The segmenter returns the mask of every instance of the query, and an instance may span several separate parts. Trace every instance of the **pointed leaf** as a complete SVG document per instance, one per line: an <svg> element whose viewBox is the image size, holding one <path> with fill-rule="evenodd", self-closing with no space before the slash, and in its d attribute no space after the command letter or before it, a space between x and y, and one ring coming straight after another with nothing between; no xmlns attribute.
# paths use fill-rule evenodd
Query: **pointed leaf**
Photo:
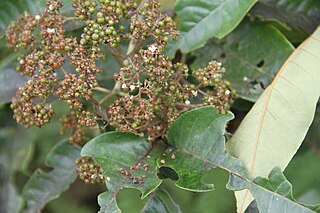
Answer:
<svg viewBox="0 0 320 213"><path fill-rule="evenodd" d="M250 175L254 177L260 176L265 177L273 167L278 166L282 169L286 167L298 149L304 138L313 119L317 102L320 94L320 61L319 57L320 53L320 27L316 32L307 40L293 53L282 67L269 87L263 93L242 122L234 135L227 144L228 151L234 156L240 159L245 165ZM239 212L243 212L252 200L249 193L246 190L241 192L236 192L238 209Z"/></svg>
<svg viewBox="0 0 320 213"><path fill-rule="evenodd" d="M206 107L194 110L193 110L183 114L177 119L170 129L168 135L168 142L175 147L174 151L171 153L169 148L167 157L158 159L158 164L160 165L164 163L164 166L169 167L175 170L179 177L176 186L193 191L198 192L210 191L214 189L212 184L206 184L202 182L201 178L205 172L217 166L222 167L229 172L231 170L240 172L241 176L246 176L245 171L241 166L239 161L226 153L224 147L224 135L226 123L233 118L232 114L221 115L212 107Z"/></svg>
<svg viewBox="0 0 320 213"><path fill-rule="evenodd" d="M254 179L254 184L250 183L250 184L246 183L241 179L237 177L233 176L230 180L228 184L228 188L236 190L240 188L235 187L234 183L239 184L247 184L248 188L253 195L257 203L258 208L261 213L268 212L288 212L292 213L309 212L314 212L298 203L293 199L292 192L292 186L288 180L285 177L279 167L275 167L270 173L267 178L257 177L259 178ZM311 209L316 209L317 207L312 206Z"/></svg>
<svg viewBox="0 0 320 213"><path fill-rule="evenodd" d="M179 0L176 4L175 11L177 14L179 21L180 31L185 32L179 39L179 47L184 54L192 51L205 45L209 38L215 37L221 39L235 28L253 5L254 5L257 0L226 0L222 1L212 0Z"/></svg>
<svg viewBox="0 0 320 213"><path fill-rule="evenodd" d="M283 192L284 190L273 192L271 188L264 188L254 181L248 176L244 167L238 159L234 158L227 153L224 147L224 131L226 123L234 116L230 113L223 115L219 114L215 108L211 107L202 107L185 113L178 117L170 129L168 135L169 142L172 146L166 152L168 156L157 159L159 166L169 167L175 170L179 177L176 185L181 188L192 191L206 191L212 189L212 187L202 182L201 178L205 171L217 167L229 172L231 175L227 187L232 190L241 190L247 188L252 192L257 200L272 200L269 205L277 207L278 212L284 212L288 209L294 209L301 212L312 212L311 210L287 198ZM282 199L280 203L276 202L277 200L272 198ZM265 212L263 208L261 208L261 213ZM283 179L275 179L276 182Z"/></svg>
<svg viewBox="0 0 320 213"><path fill-rule="evenodd" d="M163 189L158 189L151 194L149 199L142 211L142 213L181 213L180 207L174 202L167 191Z"/></svg>
<svg viewBox="0 0 320 213"><path fill-rule="evenodd" d="M22 194L24 199L26 203L26 212L40 212L43 207L50 201L55 198L61 193L67 189L72 182L76 179L77 175L75 170L76 168L76 159L79 158L80 150L79 146L74 146L68 143L60 143L55 146L48 155L47 160L48 166L52 166L53 170L47 173L42 172L41 170L37 170L31 177L24 187Z"/></svg>
<svg viewBox="0 0 320 213"><path fill-rule="evenodd" d="M106 183L108 191L101 194L98 198L98 202L101 207L100 212L121 212L117 205L116 197L122 188L131 188L140 190L142 193L141 197L144 198L157 188L162 182L157 176L157 166L155 160L157 153L156 148L152 144L147 142L142 138L130 133L109 132L100 135L88 142L83 148L81 152L81 156L91 156L102 168L106 177Z"/></svg>

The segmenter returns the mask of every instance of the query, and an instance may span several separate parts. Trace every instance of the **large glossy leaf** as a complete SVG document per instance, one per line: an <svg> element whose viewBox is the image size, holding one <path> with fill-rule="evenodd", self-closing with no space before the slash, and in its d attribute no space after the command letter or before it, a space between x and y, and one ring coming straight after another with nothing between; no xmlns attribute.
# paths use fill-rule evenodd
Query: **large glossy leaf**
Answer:
<svg viewBox="0 0 320 213"><path fill-rule="evenodd" d="M100 212L121 212L117 205L116 197L122 188L131 188L140 190L142 193L141 197L144 198L157 188L162 182L157 176L157 166L155 161L157 154L156 148L152 144L147 142L142 138L133 134L128 133L111 132L102 134L88 142L83 148L81 152L81 156L90 156L103 168L106 179L106 183L108 191L101 194L98 198L98 202L101 207Z"/></svg>
<svg viewBox="0 0 320 213"><path fill-rule="evenodd" d="M176 4L175 11L177 14L179 21L179 26L181 31L186 33L181 35L179 41L179 47L183 53L187 53L204 46L208 39L213 37L222 38L233 30L240 22L245 15L257 0L226 0L222 1L218 0L178 0Z"/></svg>
<svg viewBox="0 0 320 213"><path fill-rule="evenodd" d="M287 58L288 58L294 49L290 42L276 28L271 25L257 21L250 21L249 19L245 19L237 28L222 41L213 40L205 47L195 52L196 59L190 67L194 70L203 67L210 61L213 59L217 59L222 62L226 69L225 78L232 83L232 87L236 89L237 93L241 98L252 101L256 101L266 87L271 83L273 78Z"/></svg>
<svg viewBox="0 0 320 213"><path fill-rule="evenodd" d="M319 57L320 53L320 27L318 30L295 51L284 64L269 87L263 93L242 122L232 138L227 144L228 150L232 155L240 159L245 165L250 175L254 177L267 175L273 167L278 166L282 169L286 167L296 152L302 142L313 119L316 106L320 93L320 69L319 71L320 63ZM238 204L238 211L242 212L252 200L247 190L236 193Z"/></svg>
<svg viewBox="0 0 320 213"><path fill-rule="evenodd" d="M67 189L72 182L76 179L77 175L75 170L76 166L75 160L80 157L80 148L64 142L56 145L47 156L47 162L48 166L52 166L53 170L47 173L37 170L31 177L24 187L22 194L24 199L26 203L26 212L38 212L50 201L55 198L61 193Z"/></svg>
<svg viewBox="0 0 320 213"><path fill-rule="evenodd" d="M168 136L168 140L172 147L168 148L166 157L161 157L158 161L159 166L169 167L175 170L179 177L176 185L183 189L199 192L207 191L212 189L212 185L205 184L200 180L205 171L217 167L229 172L231 175L227 187L233 190L239 190L247 188L251 191L258 202L259 208L262 213L267 212L264 206L259 204L262 201L272 201L267 203L271 209L277 209L272 212L284 212L288 209L295 209L291 212L312 212L312 211L290 199L280 190L278 191L274 184L282 185L283 179L281 175L271 176L272 187L262 186L260 182L255 180L248 176L243 166L239 160L229 155L226 151L224 145L224 131L226 123L234 116L231 113L224 115L219 114L213 107L203 107L185 113L179 117L169 130Z"/></svg>
<svg viewBox="0 0 320 213"><path fill-rule="evenodd" d="M172 199L167 191L163 189L158 189L151 194L149 199L142 211L142 213L181 213L181 211L179 207Z"/></svg>
<svg viewBox="0 0 320 213"><path fill-rule="evenodd" d="M288 28L298 28L306 32L311 33L316 29L320 22L320 1L310 0L281 0L283 1L275 0L261 0L254 6L250 12L250 14L263 18L264 20L277 21L283 24Z"/></svg>

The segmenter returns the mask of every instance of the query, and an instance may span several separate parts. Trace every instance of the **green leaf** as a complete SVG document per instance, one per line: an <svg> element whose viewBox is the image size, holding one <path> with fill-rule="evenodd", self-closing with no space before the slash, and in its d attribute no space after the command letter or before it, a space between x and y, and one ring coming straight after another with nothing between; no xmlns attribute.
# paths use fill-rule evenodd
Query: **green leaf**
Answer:
<svg viewBox="0 0 320 213"><path fill-rule="evenodd" d="M109 132L100 135L88 142L83 148L81 152L81 156L91 156L102 168L106 177L106 183L108 191L101 194L98 198L98 202L101 207L100 212L121 212L117 205L116 197L122 188L131 188L140 190L142 194L141 197L144 198L157 188L162 182L157 176L157 166L155 161L157 154L156 147L146 141L140 137L130 133Z"/></svg>
<svg viewBox="0 0 320 213"><path fill-rule="evenodd" d="M284 25L290 30L294 30L291 28L297 28L309 33L311 33L316 29L320 22L320 1L308 0L284 0L280 1L276 0L261 0L251 9L250 14L256 16L263 18L264 20L273 21L277 21Z"/></svg>
<svg viewBox="0 0 320 213"><path fill-rule="evenodd" d="M306 203L299 198L304 195L309 192L307 191L313 190L317 190L320 194L320 166L319 168L320 156L313 150L308 150L307 152L296 155L285 170L285 174L294 186L295 187L294 194L298 201ZM312 203L307 203L305 204L315 204L314 202Z"/></svg>
<svg viewBox="0 0 320 213"><path fill-rule="evenodd" d="M269 87L263 93L242 122L234 135L227 144L228 151L243 162L252 177L260 176L265 177L275 166L279 166L282 170L286 167L300 146L304 138L313 119L317 102L320 94L320 74L319 69L320 65L320 61L319 57L320 53L320 27L318 30L295 51L284 64ZM236 192L238 206L239 212L244 211L252 199L247 191Z"/></svg>
<svg viewBox="0 0 320 213"><path fill-rule="evenodd" d="M158 159L158 163L161 167L161 160L165 161L165 166L174 169L178 175L179 178L176 184L179 188L186 189L197 192L202 192L214 190L213 184L204 184L201 179L205 172L219 165L228 171L232 170L236 171L240 168L239 172L245 177L245 170L242 169L239 161L233 158L226 153L224 147L224 135L226 123L234 117L230 112L226 115L221 115L212 107L205 107L199 109L193 110L183 114L177 119L168 132L168 140L171 145L176 148L172 153L168 152L168 157L163 159Z"/></svg>
<svg viewBox="0 0 320 213"><path fill-rule="evenodd" d="M297 203L294 199L292 193L292 186L288 180L285 177L279 167L275 167L270 173L267 178L258 177L254 179L254 183L258 184L259 186L251 184L247 186L254 197L257 203L258 208L260 212L264 213L265 212L288 212L292 213L309 212L314 212ZM233 180L228 183L228 187L232 188L233 190L237 190L238 188L233 186ZM236 184L248 184L239 179L235 177L233 178L237 179ZM313 206L312 209L317 209L317 207Z"/></svg>
<svg viewBox="0 0 320 213"><path fill-rule="evenodd" d="M0 212L17 213L21 212L21 211L23 204L23 200L20 195L18 195L16 188L10 179L5 177L4 178L6 170L3 170L2 166L0 165L1 172L0 179Z"/></svg>
<svg viewBox="0 0 320 213"><path fill-rule="evenodd" d="M34 14L37 12L41 12L45 5L45 1L41 0L26 0L21 2L20 0L2 0L0 4L0 35L5 33L5 30L8 24L17 19L18 16L25 11L27 11L32 14Z"/></svg>
<svg viewBox="0 0 320 213"><path fill-rule="evenodd" d="M226 0L222 1L214 0L200 0L196 1L192 0L179 0L176 4L175 11L177 14L179 21L179 25L181 32L187 32L179 37L179 47L183 53L188 53L205 45L209 38L215 37L220 39L232 31L240 22L249 10L256 2L258 0Z"/></svg>
<svg viewBox="0 0 320 213"><path fill-rule="evenodd" d="M10 124L13 123L9 109L5 108L0 109L1 119L0 126L2 126L0 130L0 198L0 212L4 212L15 213L21 212L23 205L23 201L14 183L16 182L14 175L17 171L24 173L27 173L27 168L31 159L32 154L33 150L33 143L31 139L33 134L22 127L18 126L15 124Z"/></svg>
<svg viewBox="0 0 320 213"><path fill-rule="evenodd" d="M228 155L224 147L224 131L226 124L234 116L230 113L223 115L219 114L215 108L211 107L202 107L188 112L181 115L171 127L168 134L168 142L173 146L167 149L167 157L162 157L158 159L159 166L169 167L175 170L179 177L176 185L181 188L192 191L202 192L212 189L212 186L206 184L201 181L202 176L205 171L217 167L229 172L231 175L227 187L232 190L241 190L247 187L254 195L256 200L273 200L273 202L269 203L272 208L277 208L278 212L285 212L285 209L294 209L301 212L312 212L311 210L289 199L280 191L275 192L270 189L262 187L248 176L243 166L239 160ZM277 202L272 199L277 198L281 200L280 204ZM267 212L262 205L261 212Z"/></svg>
<svg viewBox="0 0 320 213"><path fill-rule="evenodd" d="M17 58L17 54L11 54L6 57L0 61L0 103L5 103L11 101L11 98L15 95L16 91L19 87L23 86L24 82L29 78L27 77L23 77L16 71L17 61L16 63Z"/></svg>
<svg viewBox="0 0 320 213"><path fill-rule="evenodd" d="M316 148L320 148L320 133L319 129L320 125L320 102L318 102L316 110L316 113L312 124L309 129L305 139L305 143L310 144L310 145L315 147Z"/></svg>
<svg viewBox="0 0 320 213"><path fill-rule="evenodd" d="M178 205L173 201L168 192L163 189L158 189L151 194L149 199L142 211L142 213L181 213L181 211Z"/></svg>
<svg viewBox="0 0 320 213"><path fill-rule="evenodd" d="M66 190L71 183L76 179L77 175L75 171L76 165L75 161L79 156L80 152L80 148L64 142L56 145L47 156L47 162L48 166L52 166L53 170L47 173L37 170L31 177L24 187L22 193L24 199L26 203L26 212L38 212L50 201L56 198L61 193Z"/></svg>
<svg viewBox="0 0 320 213"><path fill-rule="evenodd" d="M191 68L195 70L204 66L210 61L215 58L221 61L226 69L225 78L231 82L232 87L236 89L238 95L242 98L253 102L257 100L267 85L271 83L273 78L287 58L288 58L294 49L290 42L274 27L272 25L263 23L258 21L250 21L249 19L245 19L237 28L222 41L212 41L205 47L195 52L196 60L192 63Z"/></svg>
<svg viewBox="0 0 320 213"><path fill-rule="evenodd" d="M42 13L46 6L47 1L45 0L26 0L20 1L22 0L1 0L0 5L0 36L5 34L5 30L6 28L11 22L16 20L20 14L26 11L34 15L37 13ZM64 3L64 7L60 10L64 15L68 15L71 14L72 6L72 1L64 0L60 1Z"/></svg>

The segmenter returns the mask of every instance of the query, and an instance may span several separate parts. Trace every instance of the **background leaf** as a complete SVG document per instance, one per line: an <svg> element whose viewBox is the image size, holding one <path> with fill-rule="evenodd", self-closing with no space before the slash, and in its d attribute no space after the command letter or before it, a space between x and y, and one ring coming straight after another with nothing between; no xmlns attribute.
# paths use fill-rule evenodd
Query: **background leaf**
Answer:
<svg viewBox="0 0 320 213"><path fill-rule="evenodd" d="M284 0L280 1L276 0L261 0L250 10L250 14L257 16L269 21L277 21L284 25L291 30L294 30L294 27L304 31L308 33L312 33L316 29L320 22L320 2L312 0Z"/></svg>
<svg viewBox="0 0 320 213"><path fill-rule="evenodd" d="M209 38L215 37L220 39L232 31L240 22L245 15L257 0L227 0L223 1L211 0L179 0L176 4L175 11L179 20L179 27L181 31L186 33L181 35L179 39L179 47L184 54L192 51L205 45Z"/></svg>
<svg viewBox="0 0 320 213"><path fill-rule="evenodd" d="M313 205L319 202L320 198L319 196L315 196L310 199L306 199L309 193L320 194L320 166L319 168L320 156L313 150L309 150L304 153L299 154L295 156L286 169L285 173L290 181L294 186L294 194L298 201L309 205Z"/></svg>
<svg viewBox="0 0 320 213"><path fill-rule="evenodd" d="M130 133L109 132L100 135L88 142L83 148L81 152L81 156L91 156L102 168L106 177L108 177L106 183L108 191L101 194L98 198L98 202L101 207L100 212L120 212L118 205L117 207L116 197L122 188L131 188L140 190L142 193L141 197L144 198L157 188L162 182L157 176L157 168L155 160L155 156L157 156L157 151L154 151L155 147L152 146L152 144L147 142L142 138Z"/></svg>
<svg viewBox="0 0 320 213"><path fill-rule="evenodd" d="M294 48L291 44L281 33L281 32L271 25L257 21L252 21L248 19L244 19L240 25L222 41L213 40L205 47L192 54L197 58L191 65L192 70L195 70L205 66L210 60L215 59L221 61L226 69L225 78L231 82L233 88L235 88L238 95L242 98L251 101L256 101L266 87L271 83L274 76L288 57L293 52Z"/></svg>
<svg viewBox="0 0 320 213"><path fill-rule="evenodd" d="M0 63L0 103L3 103L11 101L11 98L15 95L18 88L24 85L25 81L29 78L25 76L21 76L16 70L17 64L17 55L15 54L11 54L1 60Z"/></svg>
<svg viewBox="0 0 320 213"><path fill-rule="evenodd" d="M284 176L279 167L275 167L268 176L268 179L259 177L254 180L255 183L260 185L262 187L258 187L250 183L247 187L248 187L255 198L260 213L269 212L288 212L292 213L309 212L314 212L309 209L299 204L293 199L292 192L292 186L288 180ZM234 190L238 188L233 186L234 182L238 185L239 184L246 184L240 179L234 177L227 185ZM319 207L310 207L316 209Z"/></svg>
<svg viewBox="0 0 320 213"><path fill-rule="evenodd" d="M27 0L23 1L19 0L2 0L0 4L0 35L1 35L5 34L5 30L8 24L9 25L12 21L16 20L19 15L25 11L27 11L32 14L36 14L34 13L39 12L44 8L45 4L45 1L41 0Z"/></svg>
<svg viewBox="0 0 320 213"><path fill-rule="evenodd" d="M18 0L2 0L0 3L0 36L5 34L5 30L6 28L11 22L16 20L20 14L26 11L34 15L37 13L41 13L45 9L47 0L22 0L24 1ZM67 16L72 14L72 1L64 0L60 1L64 3L64 7L61 10L62 13Z"/></svg>
<svg viewBox="0 0 320 213"><path fill-rule="evenodd" d="M75 161L78 157L79 159L80 149L78 146L74 146L68 143L60 143L55 146L47 156L47 160L48 166L52 166L54 169L47 173L37 170L31 177L25 186L22 193L23 197L26 202L26 212L38 212L50 201L55 198L61 193L67 189L72 182L76 179L77 175L75 171L76 165Z"/></svg>
<svg viewBox="0 0 320 213"><path fill-rule="evenodd" d="M278 166L282 169L286 167L300 146L313 119L316 105L320 94L320 74L319 69L320 65L320 61L319 57L320 53L320 27L318 30L295 51L289 58L280 70L271 85L266 89L246 116L233 136L227 144L228 151L234 156L240 159L244 164L248 170L249 174L254 177L261 176L266 176L273 167ZM238 211L243 212L252 200L248 191L236 192Z"/></svg>
<svg viewBox="0 0 320 213"><path fill-rule="evenodd" d="M181 211L179 207L172 199L167 191L163 189L158 189L151 194L150 193L150 197L148 201L142 211L144 213L181 213Z"/></svg>

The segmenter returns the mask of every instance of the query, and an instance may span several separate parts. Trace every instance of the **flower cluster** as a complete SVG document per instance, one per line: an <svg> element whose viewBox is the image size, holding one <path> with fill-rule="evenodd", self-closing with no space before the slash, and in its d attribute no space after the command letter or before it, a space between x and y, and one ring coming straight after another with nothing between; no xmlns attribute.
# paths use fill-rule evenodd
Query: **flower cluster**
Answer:
<svg viewBox="0 0 320 213"><path fill-rule="evenodd" d="M121 75L117 74L114 75L115 80L121 82L121 88L127 94L115 101L115 103L110 105L108 111L110 123L121 131L129 131L141 136L145 135L151 140L159 137L164 138L170 125L181 112L203 105L214 105L220 112L224 113L228 110L233 99L233 91L230 90L228 83L222 80L222 75L224 71L220 63L213 61L205 68L197 70L193 73L194 77L198 80L198 84L192 84L187 81L189 74L189 70L186 65L179 63L174 64L166 57L161 54L162 46L158 47L156 43L148 46L146 50L140 50L139 53L134 55L132 60L129 65L121 69Z"/></svg>
<svg viewBox="0 0 320 213"><path fill-rule="evenodd" d="M94 162L92 158L86 157L82 157L76 160L77 167L76 170L79 175L80 179L82 179L85 183L90 184L100 184L104 183L105 180L103 171L101 167Z"/></svg>
<svg viewBox="0 0 320 213"><path fill-rule="evenodd" d="M103 43L113 48L119 47L121 41L128 40L135 41L141 44L141 43L147 39L153 38L154 41L158 42L158 45L164 45L168 42L169 38L168 36L175 38L178 34L174 28L175 24L171 17L161 14L159 0L155 0L140 5L139 7L135 0L120 0L116 1L104 0L100 0L99 2L87 0L86 1L80 0L73 0L73 6L75 10L75 15L86 23L80 42L83 45L97 45ZM125 24L125 21L131 19L130 25ZM138 48L141 45L137 45Z"/></svg>
<svg viewBox="0 0 320 213"><path fill-rule="evenodd" d="M11 106L14 112L14 117L18 123L23 124L26 128L35 125L40 127L48 123L54 114L50 104L46 103L51 96L55 96L69 105L77 121L76 129L81 129L80 125L88 127L96 125L95 116L84 108L83 101L88 101L92 100L92 89L98 85L95 75L101 71L95 64L97 59L102 57L101 53L95 48L86 48L78 42L76 38L69 38L65 37L65 31L63 27L63 18L59 11L63 4L55 0L47 3L47 8L42 15L31 16L27 14L22 15L17 22L11 24L8 28L6 36L8 40L8 46L13 47L15 51L22 51L26 53L18 59L18 70L20 74L32 77L25 85L18 90L16 97L13 98ZM66 71L63 66L69 64L75 69L72 71ZM36 33L39 29L40 33Z"/></svg>
<svg viewBox="0 0 320 213"><path fill-rule="evenodd" d="M19 57L17 70L20 74L29 76L30 80L18 90L16 95L12 100L11 108L14 112L14 118L25 127L36 126L40 127L48 123L55 114L49 101L54 97L65 102L70 108L70 112L61 118L62 126L61 130L72 129L70 140L73 144L80 144L86 139L84 133L85 128L96 126L99 119L105 124L115 127L120 131L128 131L146 138L151 141L159 138L164 139L170 126L180 113L204 105L214 105L221 113L225 113L233 102L234 92L230 87L229 83L223 80L224 68L216 61L211 61L207 67L191 72L184 63L174 63L161 53L168 42L169 38L176 39L179 34L171 17L161 14L158 0L141 1L139 5L133 0L72 0L76 18L82 20L85 24L81 38L66 37L63 25L65 20L59 10L64 5L56 0L48 1L44 14L32 16L26 13L8 27L6 35L8 46L24 54ZM97 60L104 57L101 45L106 46L121 66L120 72L113 75L116 82L114 89L110 91L104 88L98 88L97 76L101 71L96 65ZM86 183L99 183L104 182L103 170L90 158L86 157L77 160L77 171ZM95 100L93 96L93 89L109 93L99 101ZM105 109L103 103L113 95L118 95L115 101ZM143 183L143 177L133 177L133 183ZM125 55L121 46L128 43L130 43ZM130 171L119 169L120 174L128 175ZM86 103L91 103L94 111L89 110ZM175 160L175 155L171 155L171 160ZM147 164L142 169L148 170Z"/></svg>

